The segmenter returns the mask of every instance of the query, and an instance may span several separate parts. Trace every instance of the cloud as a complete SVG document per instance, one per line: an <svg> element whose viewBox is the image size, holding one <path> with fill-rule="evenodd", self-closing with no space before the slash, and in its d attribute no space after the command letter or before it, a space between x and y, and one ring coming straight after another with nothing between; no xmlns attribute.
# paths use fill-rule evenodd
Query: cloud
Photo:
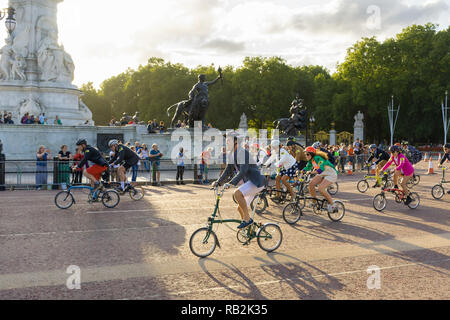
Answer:
<svg viewBox="0 0 450 320"><path fill-rule="evenodd" d="M225 39L213 39L215 40L210 40L204 43L201 47L202 48L210 49L214 49L217 51L225 53L238 52L243 51L245 48L245 43L243 42L234 41Z"/></svg>
<svg viewBox="0 0 450 320"><path fill-rule="evenodd" d="M438 19L441 14L449 9L448 5L442 0L429 3L410 5L400 1L384 0L362 0L358 1L350 0L337 0L330 5L325 7L320 10L309 12L305 10L292 16L289 23L285 25L285 28L292 28L299 31L317 34L323 33L332 34L339 34L343 33L361 36L377 33L380 34L389 32L393 29L397 30L401 27L405 27L412 24L417 24L429 22ZM378 26L374 26L373 21L379 20Z"/></svg>

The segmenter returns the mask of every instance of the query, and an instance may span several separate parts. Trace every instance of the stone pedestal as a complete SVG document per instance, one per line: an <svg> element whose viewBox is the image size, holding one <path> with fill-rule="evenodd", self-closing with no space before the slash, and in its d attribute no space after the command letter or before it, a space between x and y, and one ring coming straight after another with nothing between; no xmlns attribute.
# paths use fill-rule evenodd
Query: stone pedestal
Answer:
<svg viewBox="0 0 450 320"><path fill-rule="evenodd" d="M355 127L354 130L354 141L355 143L356 139L360 139L360 141L364 141L364 128L359 127Z"/></svg>
<svg viewBox="0 0 450 320"><path fill-rule="evenodd" d="M330 129L329 135L330 133L330 138L329 145L336 145L336 130L332 129L331 131Z"/></svg>

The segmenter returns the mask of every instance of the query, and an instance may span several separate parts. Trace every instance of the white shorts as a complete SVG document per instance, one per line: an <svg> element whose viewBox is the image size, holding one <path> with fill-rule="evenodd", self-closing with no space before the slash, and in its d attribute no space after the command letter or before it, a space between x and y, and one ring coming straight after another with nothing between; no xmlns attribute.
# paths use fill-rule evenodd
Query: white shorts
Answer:
<svg viewBox="0 0 450 320"><path fill-rule="evenodd" d="M333 169L329 167L326 167L325 171L322 172L319 176L323 177L326 180L333 183L337 182L338 177L336 171Z"/></svg>
<svg viewBox="0 0 450 320"><path fill-rule="evenodd" d="M256 195L264 189L264 186L257 188L251 181L247 181L247 182L240 186L238 189L243 195L246 201L248 207L249 207L251 202L252 202Z"/></svg>

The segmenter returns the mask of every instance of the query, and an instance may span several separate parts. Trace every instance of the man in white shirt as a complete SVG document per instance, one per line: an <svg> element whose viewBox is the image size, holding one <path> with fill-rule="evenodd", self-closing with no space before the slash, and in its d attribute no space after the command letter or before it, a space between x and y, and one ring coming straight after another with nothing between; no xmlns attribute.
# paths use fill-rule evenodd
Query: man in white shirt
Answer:
<svg viewBox="0 0 450 320"><path fill-rule="evenodd" d="M263 166L268 166L275 162L275 167L280 169L280 171L277 175L276 180L276 187L279 191L281 187L281 182L285 185L288 190L290 194L292 199L294 199L295 195L293 190L289 182L289 178L296 176L296 172L298 168L298 165L296 160L288 151L283 148L280 148L280 142L277 140L272 140L271 145L272 153L270 158L266 162ZM277 192L275 200L280 198L280 192Z"/></svg>
<svg viewBox="0 0 450 320"><path fill-rule="evenodd" d="M45 113L42 113L39 117L39 122L40 124L44 124L45 120Z"/></svg>

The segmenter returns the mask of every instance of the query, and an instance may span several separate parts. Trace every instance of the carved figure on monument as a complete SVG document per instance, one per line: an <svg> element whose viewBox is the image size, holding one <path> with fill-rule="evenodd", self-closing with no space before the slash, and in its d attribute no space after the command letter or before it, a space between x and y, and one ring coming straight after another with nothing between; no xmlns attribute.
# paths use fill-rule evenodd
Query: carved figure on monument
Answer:
<svg viewBox="0 0 450 320"><path fill-rule="evenodd" d="M92 113L83 101L80 98L79 103L79 107L81 114L82 121L81 121L80 125L94 125L94 123L92 119Z"/></svg>
<svg viewBox="0 0 450 320"><path fill-rule="evenodd" d="M49 81L54 82L59 81L72 83L74 75L74 64L70 55L65 52L63 47L58 45L54 36L48 36L42 40L37 52L37 58L38 66L41 72L41 81Z"/></svg>
<svg viewBox="0 0 450 320"><path fill-rule="evenodd" d="M38 100L28 98L21 101L18 108L18 123L20 123L20 118L27 113L31 115L35 115L37 116L41 114L46 112L46 110Z"/></svg>
<svg viewBox="0 0 450 320"><path fill-rule="evenodd" d="M26 62L24 58L19 54L15 54L15 60L13 63L11 73L12 73L11 77L14 81L19 76L19 80L26 81L27 79L25 73L26 66Z"/></svg>
<svg viewBox="0 0 450 320"><path fill-rule="evenodd" d="M11 73L12 68L14 61L14 50L12 44L12 40L9 36L6 40L5 38L6 45L1 48L0 51L1 56L0 61L0 79L6 80L10 80L12 78Z"/></svg>

